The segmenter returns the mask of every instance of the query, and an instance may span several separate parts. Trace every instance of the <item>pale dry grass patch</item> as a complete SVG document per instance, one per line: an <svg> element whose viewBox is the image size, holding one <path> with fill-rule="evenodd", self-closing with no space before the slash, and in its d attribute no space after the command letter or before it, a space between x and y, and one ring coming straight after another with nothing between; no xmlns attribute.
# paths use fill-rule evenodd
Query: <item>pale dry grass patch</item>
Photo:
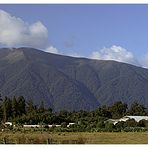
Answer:
<svg viewBox="0 0 148 148"><path fill-rule="evenodd" d="M63 132L59 133L39 132L26 132L28 133L16 132L14 133L10 131L11 132L5 132L1 133L0 131L0 143L4 143L4 141L5 139L7 143L18 144L148 144L148 132L97 132L93 133L85 132Z"/></svg>

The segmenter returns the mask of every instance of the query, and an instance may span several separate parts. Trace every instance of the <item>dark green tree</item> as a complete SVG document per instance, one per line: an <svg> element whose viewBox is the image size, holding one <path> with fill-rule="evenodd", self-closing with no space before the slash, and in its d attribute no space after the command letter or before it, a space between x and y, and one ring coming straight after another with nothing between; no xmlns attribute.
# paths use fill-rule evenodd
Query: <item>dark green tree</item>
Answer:
<svg viewBox="0 0 148 148"><path fill-rule="evenodd" d="M108 107L104 105L105 106L99 107L99 108L95 110L94 115L94 116L99 117L99 116L109 118L113 117L111 116L111 112L110 112Z"/></svg>
<svg viewBox="0 0 148 148"><path fill-rule="evenodd" d="M5 97L2 104L3 114L3 122L6 122L8 119L12 117L12 102L10 98L6 97Z"/></svg>
<svg viewBox="0 0 148 148"><path fill-rule="evenodd" d="M38 110L41 114L42 113L45 111L44 102L45 101L41 101L40 106Z"/></svg>
<svg viewBox="0 0 148 148"><path fill-rule="evenodd" d="M49 107L47 110L48 110L48 112L52 113L53 112L52 108Z"/></svg>
<svg viewBox="0 0 148 148"><path fill-rule="evenodd" d="M13 118L16 118L18 115L18 105L16 97L14 96L12 100L12 114Z"/></svg>
<svg viewBox="0 0 148 148"><path fill-rule="evenodd" d="M26 105L25 100L23 96L19 96L17 99L18 109L18 115L20 116L26 113Z"/></svg>
<svg viewBox="0 0 148 148"><path fill-rule="evenodd" d="M3 112L2 105L0 105L0 123L2 121L3 117Z"/></svg>
<svg viewBox="0 0 148 148"><path fill-rule="evenodd" d="M3 118L3 114L2 103L3 102L1 94L0 95L0 120L1 122Z"/></svg>
<svg viewBox="0 0 148 148"><path fill-rule="evenodd" d="M30 113L34 111L35 109L34 103L33 103L32 99L31 99L27 101L27 104L26 109L27 113Z"/></svg>
<svg viewBox="0 0 148 148"><path fill-rule="evenodd" d="M130 110L128 112L129 115L141 116L145 116L146 114L146 109L143 105L139 104L136 102L134 102L131 106Z"/></svg>
<svg viewBox="0 0 148 148"><path fill-rule="evenodd" d="M113 118L115 119L123 117L125 115L127 108L127 104L123 103L120 101L116 102L111 108L112 119Z"/></svg>

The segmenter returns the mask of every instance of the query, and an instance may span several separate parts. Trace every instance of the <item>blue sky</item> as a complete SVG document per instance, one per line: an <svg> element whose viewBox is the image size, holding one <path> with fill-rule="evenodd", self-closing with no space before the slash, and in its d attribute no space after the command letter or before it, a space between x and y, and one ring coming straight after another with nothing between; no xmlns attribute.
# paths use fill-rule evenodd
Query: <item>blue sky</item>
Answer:
<svg viewBox="0 0 148 148"><path fill-rule="evenodd" d="M58 49L59 53L68 54L74 54L89 57L91 56L93 52L98 51L102 49L109 49L113 46L123 48L132 53L132 55L135 59L140 60L148 53L148 5L137 5L131 4L113 5L104 5L100 4L86 5L63 5L65 4L57 5L50 4L38 5L14 5L2 5L1 3L0 8L16 18L21 18L25 22L32 24L35 22L40 21L47 28L48 32L48 40L49 44Z"/></svg>

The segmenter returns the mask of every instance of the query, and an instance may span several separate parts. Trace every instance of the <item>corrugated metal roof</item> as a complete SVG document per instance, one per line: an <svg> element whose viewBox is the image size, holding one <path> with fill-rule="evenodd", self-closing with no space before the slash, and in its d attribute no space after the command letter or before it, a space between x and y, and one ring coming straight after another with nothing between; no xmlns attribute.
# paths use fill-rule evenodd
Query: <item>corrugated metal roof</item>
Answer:
<svg viewBox="0 0 148 148"><path fill-rule="evenodd" d="M114 125L120 121L124 121L125 122L129 119L133 119L137 122L140 122L138 121L145 119L143 120L148 120L148 116L125 116L119 119L109 119L106 121L112 122Z"/></svg>
<svg viewBox="0 0 148 148"><path fill-rule="evenodd" d="M148 116L124 116L130 118L131 119L135 119L135 121L140 122L138 121L145 119L143 120L148 120ZM124 117L123 116L123 118L124 118Z"/></svg>

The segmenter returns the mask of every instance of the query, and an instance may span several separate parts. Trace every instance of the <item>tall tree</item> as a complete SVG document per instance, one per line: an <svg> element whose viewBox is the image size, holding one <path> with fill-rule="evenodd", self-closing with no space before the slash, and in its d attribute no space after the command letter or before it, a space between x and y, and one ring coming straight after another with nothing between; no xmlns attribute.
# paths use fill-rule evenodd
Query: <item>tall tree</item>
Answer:
<svg viewBox="0 0 148 148"><path fill-rule="evenodd" d="M124 116L126 112L127 108L127 104L123 103L120 101L116 102L111 108L112 119L113 118L120 118Z"/></svg>
<svg viewBox="0 0 148 148"><path fill-rule="evenodd" d="M18 107L18 115L21 116L21 115L26 113L26 105L25 100L23 96L19 96L21 97L18 97L17 101Z"/></svg>
<svg viewBox="0 0 148 148"><path fill-rule="evenodd" d="M5 97L3 101L2 107L3 109L3 120L5 123L8 119L9 118L13 117L12 116L12 102L10 98L6 97Z"/></svg>
<svg viewBox="0 0 148 148"><path fill-rule="evenodd" d="M35 107L32 99L31 99L27 101L27 104L26 109L27 113L30 113L34 111L35 109Z"/></svg>
<svg viewBox="0 0 148 148"><path fill-rule="evenodd" d="M39 109L39 112L42 113L45 111L44 102L45 101L41 101Z"/></svg>
<svg viewBox="0 0 148 148"><path fill-rule="evenodd" d="M2 104L2 100L3 102L2 97L0 93L0 122L3 118L3 113Z"/></svg>
<svg viewBox="0 0 148 148"><path fill-rule="evenodd" d="M134 102L131 106L128 112L129 115L140 115L138 116L142 115L140 116L146 115L146 109L143 105L139 104L136 102Z"/></svg>
<svg viewBox="0 0 148 148"><path fill-rule="evenodd" d="M1 104L0 106L0 123L2 121L3 117L3 110Z"/></svg>
<svg viewBox="0 0 148 148"><path fill-rule="evenodd" d="M14 96L12 100L12 110L13 118L17 117L18 115L18 111L19 107L18 109L18 103L16 97Z"/></svg>
<svg viewBox="0 0 148 148"><path fill-rule="evenodd" d="M104 117L111 118L111 113L109 109L109 106L108 108L105 104L104 106L100 107L99 108L95 110L94 115L95 116L99 116Z"/></svg>

